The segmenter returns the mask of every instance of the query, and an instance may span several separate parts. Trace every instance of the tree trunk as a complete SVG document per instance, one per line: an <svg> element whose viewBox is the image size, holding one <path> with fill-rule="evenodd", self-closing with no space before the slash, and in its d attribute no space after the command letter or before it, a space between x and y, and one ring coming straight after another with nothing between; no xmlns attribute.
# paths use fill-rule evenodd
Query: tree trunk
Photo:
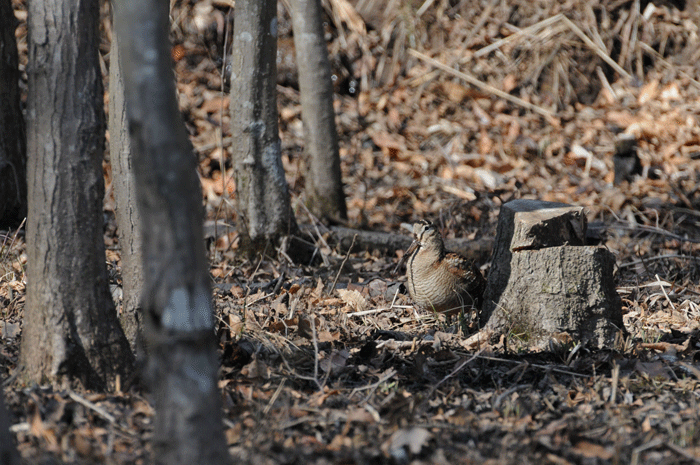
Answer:
<svg viewBox="0 0 700 465"><path fill-rule="evenodd" d="M0 200L0 228L17 226L25 217L27 212L26 163L26 144L25 125L20 106L18 55L15 37L16 21L11 4L11 0L0 0Z"/></svg>
<svg viewBox="0 0 700 465"><path fill-rule="evenodd" d="M277 33L276 2L272 0L241 0L236 3L232 63L231 94L231 129L233 142L233 158L236 174L236 190L238 202L243 214L247 235L254 250L261 250L268 241L276 242L283 236L297 233L298 227L292 213L288 188L281 160L281 151L278 133L278 120L276 100L276 49Z"/></svg>
<svg viewBox="0 0 700 465"><path fill-rule="evenodd" d="M52 1L30 2L28 11L29 77L28 112L28 162L29 212L27 226L28 279L24 326L21 344L21 358L26 382L61 385L71 381L80 381L85 388L100 389L113 388L120 378L122 384L128 383L133 367L133 355L119 324L108 285L103 234L103 207L104 183L102 167L104 136L103 91L98 56L98 2Z"/></svg>
<svg viewBox="0 0 700 465"><path fill-rule="evenodd" d="M132 148L138 207L145 220L142 229L145 280L142 305L145 334L149 357L146 376L156 402L153 450L156 464L224 464L230 461L223 433L221 400L217 382L218 358L215 347L212 301L203 237L203 216L201 189L196 172L196 159L178 108L168 38L169 3L158 0L115 0L115 21L125 88L126 105Z"/></svg>
<svg viewBox="0 0 700 465"><path fill-rule="evenodd" d="M116 203L116 219L118 224L123 292L122 306L119 318L133 350L135 350L140 326L140 301L143 287L142 246L140 229L142 222L136 199L134 175L132 165L131 145L129 138L124 97L124 86L119 61L119 49L115 30L113 32L110 51L109 110L110 156L113 175L113 185Z"/></svg>
<svg viewBox="0 0 700 465"><path fill-rule="evenodd" d="M311 211L319 217L332 220L347 220L347 212L342 183L338 141L333 104L333 88L327 47L323 32L321 0L291 0L291 14L293 21L294 38L299 76L305 144L308 156L307 191Z"/></svg>
<svg viewBox="0 0 700 465"><path fill-rule="evenodd" d="M20 465L19 455L13 441L11 432L9 430L10 424L9 413L4 404L3 396L0 392L0 464L5 465Z"/></svg>

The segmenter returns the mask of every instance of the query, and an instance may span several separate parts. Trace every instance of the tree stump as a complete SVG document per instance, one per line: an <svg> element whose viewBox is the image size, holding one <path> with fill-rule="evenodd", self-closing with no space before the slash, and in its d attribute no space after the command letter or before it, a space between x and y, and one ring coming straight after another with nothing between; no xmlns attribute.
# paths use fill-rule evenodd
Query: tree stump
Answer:
<svg viewBox="0 0 700 465"><path fill-rule="evenodd" d="M586 220L583 208L559 203L528 200L516 200L504 204L500 212L496 241L485 294L482 318L485 333L493 337L509 333L530 347L542 346L552 339L562 341L562 335L568 335L574 341L580 341L594 348L610 347L617 333L622 329L621 301L616 292L613 279L614 257L606 248L595 246L585 246Z"/></svg>

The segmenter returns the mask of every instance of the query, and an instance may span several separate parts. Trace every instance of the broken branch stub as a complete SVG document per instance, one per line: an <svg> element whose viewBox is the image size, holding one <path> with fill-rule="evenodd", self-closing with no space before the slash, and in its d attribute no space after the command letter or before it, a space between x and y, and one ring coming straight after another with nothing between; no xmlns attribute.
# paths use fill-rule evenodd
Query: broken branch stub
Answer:
<svg viewBox="0 0 700 465"><path fill-rule="evenodd" d="M603 247L585 246L586 220L583 208L565 204L532 200L517 200L504 204L501 210L491 269L489 274L482 317L486 331L497 337L509 331L529 346L539 346L564 332L576 341L581 341L598 348L608 346L614 341L615 334L622 329L621 302L614 287L613 272L615 259L612 253Z"/></svg>

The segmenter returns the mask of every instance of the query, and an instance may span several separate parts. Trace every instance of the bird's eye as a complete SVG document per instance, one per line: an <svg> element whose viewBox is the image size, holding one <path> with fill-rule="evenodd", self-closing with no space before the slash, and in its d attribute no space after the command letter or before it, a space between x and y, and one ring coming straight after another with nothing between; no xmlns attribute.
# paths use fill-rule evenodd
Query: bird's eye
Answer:
<svg viewBox="0 0 700 465"><path fill-rule="evenodd" d="M432 223L426 222L423 226L422 230L420 234L419 239L422 240L429 235L434 231L435 231L435 227Z"/></svg>

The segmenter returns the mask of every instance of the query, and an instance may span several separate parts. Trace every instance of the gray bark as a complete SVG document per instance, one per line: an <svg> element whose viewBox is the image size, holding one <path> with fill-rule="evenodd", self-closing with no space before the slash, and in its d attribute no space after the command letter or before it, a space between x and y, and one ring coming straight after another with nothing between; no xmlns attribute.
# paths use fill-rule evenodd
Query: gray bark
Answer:
<svg viewBox="0 0 700 465"><path fill-rule="evenodd" d="M551 338L566 333L572 341L581 342L593 348L612 347L617 333L623 329L620 299L615 290L613 275L615 256L605 248L593 246L583 246L577 247L562 246L533 250L525 250L514 253L510 264L511 276L485 328L500 333L508 332L528 346L542 346Z"/></svg>
<svg viewBox="0 0 700 465"><path fill-rule="evenodd" d="M11 432L8 430L11 424L8 411L5 407L3 397L0 393L0 464L5 465L19 465L20 463L19 455L13 441Z"/></svg>
<svg viewBox="0 0 700 465"><path fill-rule="evenodd" d="M511 265L514 251L539 249L550 246L571 245L584 245L586 218L582 207L574 207L569 204L522 199L509 202L503 205L499 214L498 225L491 267L488 276L488 283L484 296L482 322L486 322L499 304L503 292L507 286L513 272Z"/></svg>
<svg viewBox="0 0 700 465"><path fill-rule="evenodd" d="M116 203L116 219L118 224L123 292L122 304L119 318L133 350L135 350L140 324L140 301L143 287L142 246L140 229L142 222L136 199L134 174L124 98L124 86L119 63L119 48L114 30L110 49L109 112L110 156L113 175L113 186Z"/></svg>
<svg viewBox="0 0 700 465"><path fill-rule="evenodd" d="M552 338L560 338L563 333L575 341L581 341L595 348L610 347L619 331L623 330L620 299L615 290L613 272L615 261L614 255L605 248L585 246L586 218L582 208L558 203L527 200L517 200L504 204L500 213L495 247L485 295L482 317L485 332L493 337L508 332L529 346L540 346Z"/></svg>
<svg viewBox="0 0 700 465"><path fill-rule="evenodd" d="M294 38L299 76L305 144L308 157L307 183L306 187L311 211L321 218L333 220L347 220L347 212L342 183L338 141L333 104L333 89L330 64L322 24L322 9L320 0L291 0L291 15L293 20Z"/></svg>
<svg viewBox="0 0 700 465"><path fill-rule="evenodd" d="M276 99L276 52L277 30L276 2L272 0L241 0L236 3L232 61L231 94L231 128L233 143L233 158L236 174L236 193L239 206L244 216L245 232L251 243L253 249L262 249L267 241L276 242L283 236L297 233L298 228L291 209L289 192L281 160Z"/></svg>
<svg viewBox="0 0 700 465"><path fill-rule="evenodd" d="M24 118L21 111L20 104L18 54L15 37L16 21L10 0L0 0L0 200L0 228L17 226L26 216L27 208L26 163L26 139Z"/></svg>
<svg viewBox="0 0 700 465"><path fill-rule="evenodd" d="M153 447L156 464L224 464L230 461L223 433L221 399L217 384L218 359L215 348L213 308L202 230L203 216L201 189L196 172L196 160L177 104L168 37L169 3L157 0L116 0L114 4L115 22L125 88L127 114L131 139L138 206L144 219L142 231L145 279L142 306L148 357L145 377L153 393L156 412Z"/></svg>
<svg viewBox="0 0 700 465"><path fill-rule="evenodd" d="M102 168L104 137L103 89L98 56L98 3L63 0L52 0L45 2L30 2L28 11L29 81L27 133L28 137L28 191L29 211L27 223L27 294L20 357L25 382L60 385L79 382L87 389L112 389L118 381L125 387L129 382L133 367L133 355L119 324L108 285L103 234L103 208L104 182Z"/></svg>

